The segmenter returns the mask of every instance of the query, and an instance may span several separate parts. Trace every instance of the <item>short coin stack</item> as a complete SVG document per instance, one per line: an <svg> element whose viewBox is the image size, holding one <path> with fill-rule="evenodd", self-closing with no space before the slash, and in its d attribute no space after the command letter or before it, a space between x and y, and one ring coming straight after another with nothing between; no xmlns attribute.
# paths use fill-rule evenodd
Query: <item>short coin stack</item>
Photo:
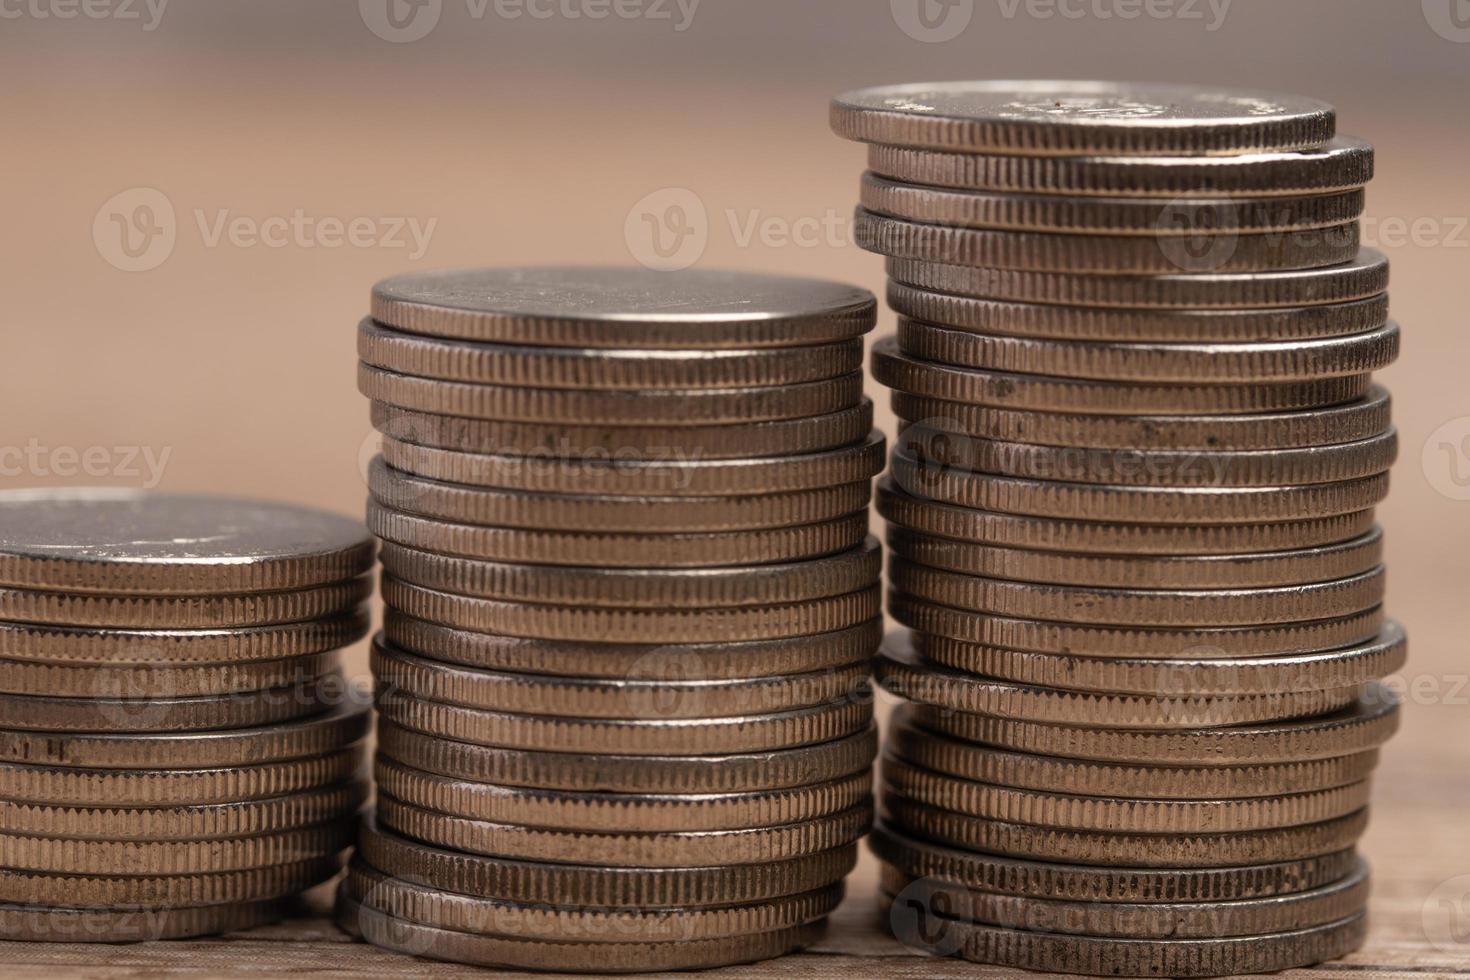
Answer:
<svg viewBox="0 0 1470 980"><path fill-rule="evenodd" d="M1357 222L1373 157L1369 145L1336 134L1332 108L1306 99L1164 86L985 82L885 87L842 95L832 108L838 134L872 144L856 224L860 244L885 255L899 335L875 345L875 376L889 386L902 429L878 503L890 527L890 614L907 629L888 638L878 681L901 698L882 762L882 823L874 838L895 933L912 944L1013 967L1108 975L1203 975L1266 972L1328 959L1356 947L1363 934L1368 875L1353 848L1365 825L1369 775L1396 723L1397 705L1376 681L1404 662L1405 635L1383 616L1384 572L1373 508L1384 496L1395 447L1387 394L1369 379L1397 353L1398 328L1387 319L1386 261L1358 247Z"/></svg>
<svg viewBox="0 0 1470 980"><path fill-rule="evenodd" d="M359 523L312 510L229 499L99 490L0 493L0 938L91 943L180 938L244 928L281 917L296 894L337 875L366 797L367 698L343 684L337 651L367 635L373 542Z"/></svg>
<svg viewBox="0 0 1470 980"><path fill-rule="evenodd" d="M862 393L862 337L875 323L872 294L835 283L727 273L563 268L451 272L404 276L379 284L359 333L360 381L384 444L370 471L369 528L382 539L384 629L372 653L379 705L378 804L339 896L339 921L378 945L441 959L511 967L601 972L695 968L767 958L809 943L839 898L872 814L870 768L877 744L865 682L881 637L879 545L867 536L871 480L882 468L884 445Z"/></svg>

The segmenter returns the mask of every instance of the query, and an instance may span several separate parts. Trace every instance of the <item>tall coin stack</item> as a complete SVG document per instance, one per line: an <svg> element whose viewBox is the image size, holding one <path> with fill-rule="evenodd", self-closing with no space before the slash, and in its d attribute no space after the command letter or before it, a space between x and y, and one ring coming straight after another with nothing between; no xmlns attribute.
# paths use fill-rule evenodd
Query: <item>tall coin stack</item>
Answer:
<svg viewBox="0 0 1470 980"><path fill-rule="evenodd" d="M446 960L511 967L600 972L695 968L767 958L809 943L837 902L872 813L870 767L878 745L865 684L881 635L879 545L867 536L871 480L882 468L884 445L862 393L862 337L874 324L876 302L868 291L818 281L699 271L551 268L414 274L379 283L359 332L360 384L382 436L382 455L370 465L369 528L382 539L384 626L372 653L379 704L378 804L339 895L339 921L377 945Z"/></svg>
<svg viewBox="0 0 1470 980"><path fill-rule="evenodd" d="M1399 330L1388 320L1384 258L1359 248L1357 223L1373 158L1367 143L1336 135L1332 107L1308 99L1181 87L1058 82L974 82L875 88L838 97L831 116L838 134L871 144L855 228L861 246L885 255L898 334L875 345L875 369L902 423L878 506L888 522L890 613L906 629L888 637L877 671L880 685L901 698L881 762L881 825L874 838L894 933L911 944L1005 966L1091 974L1184 976L1266 972L1328 959L1357 947L1363 935L1368 872L1356 855L1377 748L1395 729L1397 706L1377 680L1404 662L1405 634L1383 616L1384 573L1373 507L1384 497L1395 445L1387 395L1369 376L1395 357Z"/></svg>
<svg viewBox="0 0 1470 980"><path fill-rule="evenodd" d="M366 798L367 697L344 684L336 651L366 636L374 543L358 522L310 510L237 500L102 490L8 492L0 495L0 937L17 940L116 942L196 936L244 928L282 917L295 895L338 874Z"/></svg>

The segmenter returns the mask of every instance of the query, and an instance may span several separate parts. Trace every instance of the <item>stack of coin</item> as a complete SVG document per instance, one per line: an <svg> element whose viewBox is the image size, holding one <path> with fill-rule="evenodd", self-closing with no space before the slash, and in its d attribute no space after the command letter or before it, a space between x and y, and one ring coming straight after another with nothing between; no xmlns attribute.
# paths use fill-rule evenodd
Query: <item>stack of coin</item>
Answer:
<svg viewBox="0 0 1470 980"><path fill-rule="evenodd" d="M1272 971L1327 959L1356 947L1363 935L1367 880L1353 847L1365 824L1369 774L1396 721L1396 704L1377 681L1404 662L1404 632L1383 617L1382 540L1373 518L1396 450L1387 394L1369 379L1397 353L1398 328L1387 319L1385 259L1359 247L1357 223L1373 158L1367 143L1336 135L1332 107L1308 99L1168 86L984 82L884 87L840 95L831 114L838 134L871 144L856 228L860 244L885 256L899 333L875 346L875 367L902 425L878 505L890 528L890 613L906 629L889 637L877 669L880 685L901 698L881 765L882 825L874 838L895 933L912 943L1004 966L1113 975L1205 975Z"/></svg>
<svg viewBox="0 0 1470 980"><path fill-rule="evenodd" d="M367 635L373 542L359 523L307 509L227 499L101 490L7 492L0 495L0 938L23 940L113 942L196 936L249 927L282 916L295 895L338 874L368 790L364 767L369 701L342 681L337 651Z"/></svg>
<svg viewBox="0 0 1470 980"><path fill-rule="evenodd" d="M870 769L877 742L865 685L881 637L879 544L867 536L871 484L885 453L862 390L862 337L874 324L876 300L864 290L818 281L699 271L550 268L409 275L380 283L359 333L360 381L384 446L370 470L369 528L382 539L384 629L372 651L379 709L378 806L338 897L341 924L379 945L446 960L524 968L611 971L697 968L775 956L808 943L837 902L872 814Z"/></svg>

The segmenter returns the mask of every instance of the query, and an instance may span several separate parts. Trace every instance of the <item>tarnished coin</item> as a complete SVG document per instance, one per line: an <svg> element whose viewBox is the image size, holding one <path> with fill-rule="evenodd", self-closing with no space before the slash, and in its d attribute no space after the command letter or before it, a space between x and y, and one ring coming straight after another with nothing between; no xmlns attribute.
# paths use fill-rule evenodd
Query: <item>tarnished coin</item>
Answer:
<svg viewBox="0 0 1470 980"><path fill-rule="evenodd" d="M379 637L373 647L371 665L378 689L378 704L403 696L490 711L569 718L646 720L707 719L775 713L853 700L866 696L867 662L811 673L720 681L621 680L508 673L444 664L388 647Z"/></svg>
<svg viewBox="0 0 1470 980"><path fill-rule="evenodd" d="M1364 574L1379 565L1382 559L1382 530L1376 526L1366 534L1341 543L1296 550L1228 555L1114 555L1012 548L927 535L891 526L886 539L891 555L925 566L972 575L1036 583L1112 587L1130 589L1224 589L1278 587L1321 582Z"/></svg>
<svg viewBox="0 0 1470 980"><path fill-rule="evenodd" d="M380 756L374 770L378 792L411 806L473 820L591 833L730 831L810 821L832 815L872 801L872 779L867 771L820 784L775 790L728 794L707 793L679 794L578 793L533 787L511 787L428 773L392 762Z"/></svg>
<svg viewBox="0 0 1470 980"><path fill-rule="evenodd" d="M1179 85L1039 80L1019 81L966 81L888 85L843 93L831 102L831 125L839 136L857 141L899 146L1036 156L1117 155L1193 156L1317 148L1335 136L1335 111L1328 103L1293 95Z"/></svg>
<svg viewBox="0 0 1470 980"><path fill-rule="evenodd" d="M341 859L334 854L317 858L237 871L175 875L100 875L54 874L0 868L0 902L29 905L97 909L159 909L230 905L294 896L336 876L341 868Z"/></svg>
<svg viewBox="0 0 1470 980"><path fill-rule="evenodd" d="M908 701L963 714L993 716L1022 721L1112 729L1172 729L1195 730L1206 727L1257 724L1324 714L1351 704L1359 694L1359 687L1314 691L1288 691L1241 695L1201 695L1188 691L1150 695L1114 694L1034 687L965 674L922 662L913 652L908 632L900 631L890 636L874 669L875 681L887 692Z"/></svg>
<svg viewBox="0 0 1470 980"><path fill-rule="evenodd" d="M935 878L910 876L886 864L881 871L881 889L899 905L927 909L944 918L1042 933L1142 939L1210 939L1271 933L1307 928L1341 919L1362 910L1368 899L1368 868L1362 862L1343 880L1298 894L1222 902L1189 902L1150 904L1072 902L1004 895L967 889Z"/></svg>
<svg viewBox="0 0 1470 980"><path fill-rule="evenodd" d="M1138 627L1223 626L1308 622L1346 616L1376 607L1383 601L1386 575L1382 565L1348 578L1290 586L1193 590L1106 588L1025 582L956 573L917 564L895 555L889 561L889 584L894 590L935 603L973 612L1028 619Z"/></svg>
<svg viewBox="0 0 1470 980"><path fill-rule="evenodd" d="M881 760L880 773L885 797L896 795L943 810L993 820L1073 829L1129 833L1187 834L1247 832L1316 823L1354 813L1366 805L1371 790L1368 781L1314 791L1250 798L1189 800L1087 796L1045 792L984 783L932 773L887 755Z"/></svg>
<svg viewBox="0 0 1470 980"><path fill-rule="evenodd" d="M890 793L881 800L882 819L890 828L942 846L1021 859L1106 867L1147 868L1230 868L1310 859L1349 851L1357 842L1368 824L1368 809L1319 823L1247 832L1187 834L1125 834L1110 830L1082 830L991 820L932 807Z"/></svg>
<svg viewBox="0 0 1470 980"><path fill-rule="evenodd" d="M784 928L765 933L674 942L554 942L446 930L400 918L357 903L348 895L339 894L335 921L344 931L387 949L446 961L509 969L553 970L592 973L625 973L705 969L771 958L801 949L822 936L822 922Z"/></svg>
<svg viewBox="0 0 1470 980"><path fill-rule="evenodd" d="M1095 726L1070 726L1030 722L985 715L972 715L917 706L911 716L918 727L954 738L1022 752L1106 761L1190 765L1263 764L1345 756L1381 747L1399 727L1399 703L1386 687L1370 683L1365 694L1347 708L1320 717L1267 724L1174 731L1106 729Z"/></svg>
<svg viewBox="0 0 1470 980"><path fill-rule="evenodd" d="M570 718L495 712L435 702L399 694L382 702L379 716L397 725L430 736L495 747L536 751L583 753L601 752L642 756L700 756L731 753L776 751L826 742L865 731L873 719L872 701L853 699L785 712L709 719L636 720Z"/></svg>
<svg viewBox="0 0 1470 980"><path fill-rule="evenodd" d="M1373 508L1387 496L1387 472L1330 483L1294 485L1227 487L1162 487L1039 480L980 473L915 458L896 448L889 462L893 483L908 494L981 510L1045 517L1128 523L1232 524L1298 521L1355 513Z"/></svg>
<svg viewBox="0 0 1470 980"><path fill-rule="evenodd" d="M361 781L261 800L238 802L139 807L114 806L111 801L94 801L88 806L67 806L0 800L0 834L55 837L67 840L130 840L140 842L218 840L278 833L354 816L369 796L367 782Z"/></svg>
<svg viewBox="0 0 1470 980"><path fill-rule="evenodd" d="M349 782L365 774L366 751L362 742L327 754L228 768L184 768L122 769L69 767L0 763L0 799L61 806L165 807L183 805L209 805L271 800Z"/></svg>
<svg viewBox="0 0 1470 980"><path fill-rule="evenodd" d="M0 904L0 939L12 941L76 943L131 943L206 936L249 929L285 918L291 913L290 903L278 901L225 903L195 908L158 908L111 910L40 906L29 903L16 905Z"/></svg>
<svg viewBox="0 0 1470 980"><path fill-rule="evenodd" d="M941 400L1017 410L1067 412L1106 415L1227 415L1321 408L1362 398L1372 385L1368 375L1260 384L1146 384L1017 374L940 364L913 357L902 353L894 336L876 340L871 354L874 380L900 391Z"/></svg>
<svg viewBox="0 0 1470 980"><path fill-rule="evenodd" d="M184 697L112 696L64 697L0 694L0 728L53 733L120 733L189 732L225 728L251 728L306 718L327 711L346 685L340 674L327 674L295 685L223 695Z"/></svg>
<svg viewBox="0 0 1470 980"><path fill-rule="evenodd" d="M382 549L382 563L386 574L409 584L460 595L543 603L649 609L728 606L749 606L799 602L852 592L877 583L881 569L881 546L871 536L854 548L824 557L801 561L715 568L611 567L506 563L435 554L387 542Z"/></svg>
<svg viewBox="0 0 1470 980"><path fill-rule="evenodd" d="M1372 509L1327 517L1275 523L1205 524L1123 524L1024 516L957 506L907 494L887 475L877 483L877 511L892 525L940 537L988 546L1109 555L1138 556L1172 556L1241 555L1321 547L1360 538L1375 528Z"/></svg>
<svg viewBox="0 0 1470 980"><path fill-rule="evenodd" d="M889 592L888 611L895 620L917 631L978 645L1036 652L1107 658L1130 657L1178 658L1189 660L1291 655L1326 651L1371 641L1383 629L1385 618L1382 607L1335 619L1257 626L1168 628L1077 624L1010 617L960 610L919 600L900 592Z"/></svg>
<svg viewBox="0 0 1470 980"><path fill-rule="evenodd" d="M603 833L552 830L462 818L415 807L385 795L378 796L376 818L386 828L407 837L454 850L518 860L640 868L704 867L721 864L768 863L816 854L853 843L867 833L873 817L872 805L866 802L833 815L785 825L721 831L665 832L634 831Z"/></svg>
<svg viewBox="0 0 1470 980"><path fill-rule="evenodd" d="M819 345L756 349L615 351L478 342L426 337L387 328L367 318L358 325L358 355L364 363L394 373L453 381L529 388L586 390L716 389L808 383L850 373L862 368L862 341L857 339Z"/></svg>
<svg viewBox="0 0 1470 980"><path fill-rule="evenodd" d="M1234 343L1302 341L1347 336L1381 329L1388 321L1389 301L1386 292L1336 303L1295 306L1235 308L1136 308L1096 305L1066 305L961 295L918 288L893 279L888 282L888 304L900 315L961 330L1076 342ZM990 286L977 281L970 288L1029 293L1006 284ZM1007 270L975 269L977 273L1028 275ZM1122 275L1073 278L1131 280ZM1064 274L1035 273L1037 277L1062 278ZM892 264L920 264L894 259ZM1148 281L1170 279L1166 276L1153 276ZM958 275L946 278L962 284Z"/></svg>
<svg viewBox="0 0 1470 980"><path fill-rule="evenodd" d="M367 635L372 620L367 605L361 605L347 613L333 617L272 626L202 630L192 629L114 629L52 626L0 622L0 658L31 663L123 668L190 669L203 673L265 662L312 656L346 647Z"/></svg>
<svg viewBox="0 0 1470 980"><path fill-rule="evenodd" d="M1102 658L1026 652L969 644L929 634L911 634L915 650L926 660L962 671L1029 685L1108 692L1147 694L1191 692L1197 694L1249 694L1287 690L1322 690L1348 687L1388 676L1403 667L1407 657L1407 640L1401 625L1388 620L1379 635L1362 644L1323 652L1298 655L1269 655L1241 658Z"/></svg>
<svg viewBox="0 0 1470 980"><path fill-rule="evenodd" d="M833 781L859 773L867 774L877 751L877 729L871 728L832 741L788 749L718 755L667 757L504 749L427 736L384 720L379 724L378 743L380 755L427 772L481 782L583 793L651 794L740 793L778 790Z"/></svg>
<svg viewBox="0 0 1470 980"><path fill-rule="evenodd" d="M442 849L401 837L368 818L360 828L357 859L387 877L415 882L433 881L446 891L494 900L563 908L611 910L686 910L761 902L823 888L840 881L856 865L856 845L846 845L808 856L756 865L729 864L687 868L636 868L612 866L600 861L592 865L522 862Z"/></svg>
<svg viewBox="0 0 1470 980"><path fill-rule="evenodd" d="M1238 799L1323 790L1361 782L1370 776L1379 760L1376 749L1341 757L1285 763L1225 766L1138 766L1013 752L945 738L912 726L910 711L899 708L885 748L896 757L932 773L1003 786L1092 797L1125 797L1139 799Z"/></svg>
<svg viewBox="0 0 1470 980"><path fill-rule="evenodd" d="M880 822L869 837L869 847L878 858L915 877L932 877L978 890L1019 896L1105 903L1171 903L1183 901L1228 901L1261 898L1304 892L1336 882L1351 874L1359 859L1351 849L1305 859L1246 866L1195 868L1099 867L1050 862L1036 862L965 851L922 842Z"/></svg>
<svg viewBox="0 0 1470 980"><path fill-rule="evenodd" d="M698 497L680 496L621 496L529 493L464 486L426 479L390 467L378 456L369 466L369 483L375 501L404 512L457 523L541 530L552 527L563 532L634 533L710 533L788 527L830 521L866 510L871 489L867 478L848 484L782 493Z"/></svg>
<svg viewBox="0 0 1470 980"><path fill-rule="evenodd" d="M324 586L287 591L187 596L110 595L0 588L0 618L28 623L81 627L113 627L125 629L169 629L247 627L302 622L342 615L355 609L372 595L372 579L366 575Z"/></svg>
<svg viewBox="0 0 1470 980"><path fill-rule="evenodd" d="M897 181L869 171L861 179L860 202L869 212L915 222L960 227L1016 231L1127 235L1173 236L1288 231L1337 225L1360 218L1365 198L1361 189L1298 197L1223 198L1200 195L1164 199L1063 196L1040 193L1010 194L943 188L932 185Z"/></svg>
<svg viewBox="0 0 1470 980"><path fill-rule="evenodd" d="M0 586L28 589L132 595L208 595L309 589L350 580L370 570L374 545L359 522L303 507L214 497L139 492L121 489L51 489L0 492Z"/></svg>
<svg viewBox="0 0 1470 980"><path fill-rule="evenodd" d="M278 786L276 774L252 772L250 767L333 754L359 741L367 734L371 721L370 694L365 687L350 683L337 693L331 709L315 718L261 727L173 733L155 732L124 734L74 732L63 735L41 732L0 730L0 762L32 765L124 770L240 769L240 799L253 798L250 786Z"/></svg>
<svg viewBox="0 0 1470 980"><path fill-rule="evenodd" d="M456 452L412 445L385 437L382 452L387 465L432 479L469 485L538 492L565 492L607 495L701 495L722 496L746 493L781 493L868 480L881 472L886 439L875 429L864 442L832 450L801 455L733 460L671 460L613 461L564 459Z"/></svg>
<svg viewBox="0 0 1470 980"><path fill-rule="evenodd" d="M874 145L868 147L869 168L892 179L927 185L999 192L1067 194L1110 197L1242 197L1335 193L1367 185L1373 175L1374 151L1369 142L1340 134L1321 146L1308 150L1246 153L1214 156L1072 156L1060 157L975 154Z"/></svg>
<svg viewBox="0 0 1470 980"><path fill-rule="evenodd" d="M198 841L74 840L43 836L28 836L0 833L0 863L11 869L86 875L142 875L159 876L222 872L266 867L315 859L337 854L352 843L355 829L351 819L341 819L333 822L270 834L256 834L246 837Z"/></svg>
<svg viewBox="0 0 1470 980"><path fill-rule="evenodd" d="M378 402L372 404L372 423L377 430L400 441L450 450L492 452L509 454L624 459L670 458L723 459L818 452L862 440L872 428L873 406L867 398L852 407L822 415L737 425L695 426L654 426L574 425L467 418L413 411Z"/></svg>
<svg viewBox="0 0 1470 980"><path fill-rule="evenodd" d="M828 281L739 272L696 269L670 272L640 268L543 267L457 270L412 273L383 280L372 289L372 317L380 323L413 333L484 341L566 347L712 349L820 344L857 338L872 328L876 318L876 300L867 290Z"/></svg>
<svg viewBox="0 0 1470 980"><path fill-rule="evenodd" d="M843 630L767 640L665 644L645 642L616 643L535 639L466 631L419 620L389 608L384 612L384 636L393 647L434 660L490 670L625 680L693 681L698 680L733 680L838 669L870 661L882 638L882 622L878 616Z"/></svg>
<svg viewBox="0 0 1470 980"><path fill-rule="evenodd" d="M725 389L628 391L556 390L453 382L392 373L361 363L358 370L358 390L370 399L401 408L434 414L509 422L588 425L670 425L680 423L701 426L753 423L824 415L861 405L863 386L862 372L804 384Z"/></svg>
<svg viewBox="0 0 1470 980"><path fill-rule="evenodd" d="M890 279L912 287L965 296L1072 307L1197 311L1285 309L1361 301L1381 296L1388 288L1389 262L1382 252L1366 247L1342 263L1318 268L1244 273L1186 272L1149 276L1088 275L1069 270L1051 273L889 258L885 264Z"/></svg>
<svg viewBox="0 0 1470 980"><path fill-rule="evenodd" d="M197 666L149 665L128 667L35 663L0 659L0 693L38 696L132 698L216 696L301 685L341 669L341 656L335 651L277 660Z"/></svg>
<svg viewBox="0 0 1470 980"><path fill-rule="evenodd" d="M956 434L1000 441L1093 449L1250 451L1319 447L1352 443L1381 435L1390 429L1390 400L1386 390L1374 384L1364 398L1325 408L1264 414L1184 416L1174 415L1093 415L1009 410L947 401L895 391L891 395L892 410L900 418L927 432Z"/></svg>
<svg viewBox="0 0 1470 980"><path fill-rule="evenodd" d="M1392 320L1379 329L1360 334L1278 343L1103 343L986 335L962 330L952 330L900 317L897 336L900 350L915 358L983 370L1139 383L1190 382L1209 384L1303 381L1360 376L1387 366L1398 356L1399 328Z"/></svg>
<svg viewBox="0 0 1470 980"><path fill-rule="evenodd" d="M844 888L839 884L755 904L681 910L568 909L542 905L524 905L454 893L405 879L385 876L359 859L350 865L345 890L357 900L393 916L437 928L483 935L511 936L524 941L564 942L570 939L586 943L683 942L729 936L749 936L812 922L831 913L843 898Z"/></svg>
<svg viewBox="0 0 1470 980"><path fill-rule="evenodd" d="M877 584L861 591L807 601L766 606L650 609L642 608L603 608L534 604L462 596L416 587L384 575L381 592L385 603L410 616L459 629L556 640L646 643L655 638L666 643L744 641L784 638L840 630L861 624L879 614L880 588Z"/></svg>

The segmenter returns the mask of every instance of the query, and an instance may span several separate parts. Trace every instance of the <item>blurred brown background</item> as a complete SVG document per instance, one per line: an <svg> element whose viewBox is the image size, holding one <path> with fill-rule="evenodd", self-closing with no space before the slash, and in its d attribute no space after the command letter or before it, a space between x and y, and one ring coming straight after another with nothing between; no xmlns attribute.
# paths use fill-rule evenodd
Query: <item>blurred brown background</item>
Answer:
<svg viewBox="0 0 1470 980"><path fill-rule="evenodd" d="M881 261L846 242L864 151L829 134L825 103L835 91L879 82L969 77L1098 77L1230 84L1304 92L1336 103L1342 131L1371 139L1379 150L1366 236L1394 259L1393 307L1404 328L1404 357L1382 377L1394 392L1403 448L1386 507L1393 614L1407 623L1413 643L1406 733L1388 751L1379 794L1470 801L1465 587L1470 575L1469 446L1470 196L1464 174L1470 155L1470 3L1454 0L950 0L930 0L933 30L915 29L914 0L399 0L323 3L209 0L5 0L0 3L0 200L4 322L0 353L0 487L96 482L259 495L360 512L370 426L354 382L354 328L374 279L406 269L484 264L629 263L644 246L624 235L630 212L693 198L704 212L702 264L830 276L881 288ZM1380 858L1409 843L1380 824L1371 838Z"/></svg>

